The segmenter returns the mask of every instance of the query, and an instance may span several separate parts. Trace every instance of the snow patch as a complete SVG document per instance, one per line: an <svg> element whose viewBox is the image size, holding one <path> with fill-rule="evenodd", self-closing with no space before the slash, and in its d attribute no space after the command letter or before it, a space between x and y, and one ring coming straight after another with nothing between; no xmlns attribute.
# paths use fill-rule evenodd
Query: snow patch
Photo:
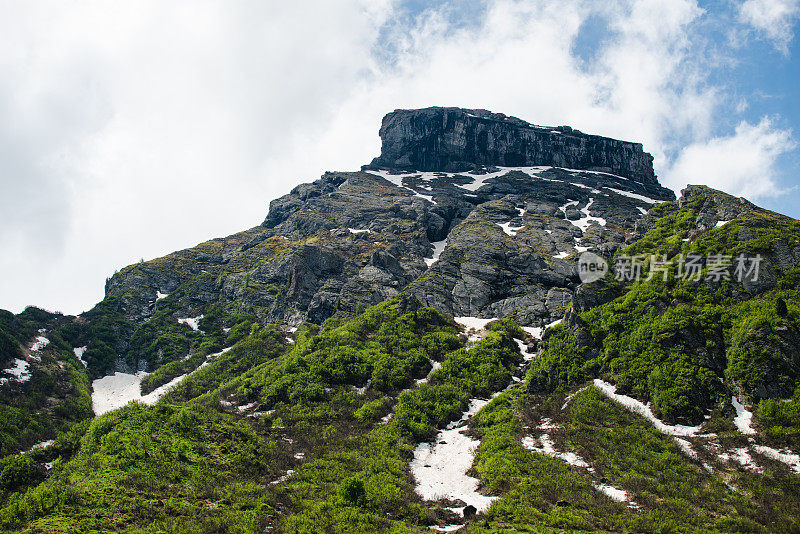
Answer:
<svg viewBox="0 0 800 534"><path fill-rule="evenodd" d="M507 223L496 223L506 234L513 237L516 236L517 232L525 226L512 227L510 222Z"/></svg>
<svg viewBox="0 0 800 534"><path fill-rule="evenodd" d="M496 318L492 318L488 319L473 317L461 316L463 317L454 317L454 321L458 324L463 326L469 335L469 341L476 341L480 339L479 331L483 330L488 323L496 320Z"/></svg>
<svg viewBox="0 0 800 534"><path fill-rule="evenodd" d="M271 485L277 485L282 483L289 479L294 473L294 470L290 470L292 469L286 471L286 473L277 479L271 482Z"/></svg>
<svg viewBox="0 0 800 534"><path fill-rule="evenodd" d="M602 192L589 186L584 184L571 182L571 185L581 188L589 190L594 194L603 194Z"/></svg>
<svg viewBox="0 0 800 534"><path fill-rule="evenodd" d="M537 340L541 340L543 334L544 328L540 327L522 327L522 330L530 335Z"/></svg>
<svg viewBox="0 0 800 534"><path fill-rule="evenodd" d="M629 499L626 491L606 484L594 484L594 487L606 495L613 500L619 502L627 502Z"/></svg>
<svg viewBox="0 0 800 534"><path fill-rule="evenodd" d="M174 378L146 395L141 395L141 382L149 374L141 370L134 374L117 372L113 374L92 381L92 402L94 413L98 416L122 407L133 401L138 401L149 405L153 405L179 383L184 379L207 366L212 359L230 350L232 346L217 353L208 356L206 360L192 372Z"/></svg>
<svg viewBox="0 0 800 534"><path fill-rule="evenodd" d="M559 324L563 322L564 318L563 317L561 318L556 320L549 323L545 325L544 330L546 330Z"/></svg>
<svg viewBox="0 0 800 534"><path fill-rule="evenodd" d="M466 474L473 464L473 450L481 443L462 433L464 423L489 402L485 400L473 399L468 408L459 420L449 424L446 429L439 432L433 442L419 444L414 451L414 457L410 464L410 468L416 482L416 492L426 500L434 500L443 499L460 500L475 507L479 512L487 509L497 497L483 495L477 492L479 481Z"/></svg>
<svg viewBox="0 0 800 534"><path fill-rule="evenodd" d="M800 474L800 455L798 455L786 450L780 450L762 445L753 445L755 451L770 459L786 464L795 474Z"/></svg>
<svg viewBox="0 0 800 534"><path fill-rule="evenodd" d="M676 437L675 436L674 440L683 453L690 458L697 459L698 455L696 451L692 448L691 444L688 440Z"/></svg>
<svg viewBox="0 0 800 534"><path fill-rule="evenodd" d="M169 296L169 294L167 293L162 293L158 290L157 289L156 297L156 301L160 300Z"/></svg>
<svg viewBox="0 0 800 534"><path fill-rule="evenodd" d="M82 363L84 367L87 367L87 363L84 359L83 361L83 356L85 353L88 347L86 346L81 346L83 347L74 348L73 351L77 359Z"/></svg>
<svg viewBox="0 0 800 534"><path fill-rule="evenodd" d="M701 426L668 425L657 418L653 413L649 405L626 395L616 393L616 387L613 385L600 379L595 379L594 384L601 392L630 411L638 414L646 418L660 431L666 434L674 436L696 436L700 431Z"/></svg>
<svg viewBox="0 0 800 534"><path fill-rule="evenodd" d="M47 440L36 444L31 447L27 452L29 452L38 449L47 447L53 444L54 440L50 439L52 440Z"/></svg>
<svg viewBox="0 0 800 534"><path fill-rule="evenodd" d="M33 352L39 352L49 344L50 340L42 336L38 336L35 342L31 345L30 350Z"/></svg>
<svg viewBox="0 0 800 534"><path fill-rule="evenodd" d="M559 207L559 211L560 210L564 213L566 218L566 210L571 206L575 206L580 202L571 200L564 204L565 205Z"/></svg>
<svg viewBox="0 0 800 534"><path fill-rule="evenodd" d="M12 376L14 380L20 383L24 383L31 379L30 366L27 361L18 358L15 359L12 367L4 370L3 372ZM0 378L0 385L4 384L9 382L9 378Z"/></svg>
<svg viewBox="0 0 800 534"><path fill-rule="evenodd" d="M420 385L428 382L432 374L442 366L441 362L430 360L432 367L428 374L425 378L419 379L415 381L415 384Z"/></svg>
<svg viewBox="0 0 800 534"><path fill-rule="evenodd" d="M562 406L561 410L567 409L566 408L575 396L585 390L589 386L584 386L586 387L583 387L571 394L566 397Z"/></svg>
<svg viewBox="0 0 800 534"><path fill-rule="evenodd" d="M178 323L182 324L186 324L188 326L193 330L197 332L203 333L199 328L199 322L203 319L204 315L201 314L200 316L193 318L182 318L178 319Z"/></svg>
<svg viewBox="0 0 800 534"><path fill-rule="evenodd" d="M464 527L464 525L454 524L452 525L440 526L436 525L429 527L432 529L441 532L453 532L460 529L460 528Z"/></svg>
<svg viewBox="0 0 800 534"><path fill-rule="evenodd" d="M581 229L584 234L593 222L606 227L607 221L603 218L590 216L589 209L594 202L594 198L590 198L586 206L579 211L583 214L583 217L576 221L570 221L574 225Z"/></svg>
<svg viewBox="0 0 800 534"><path fill-rule="evenodd" d="M430 195L424 195L409 187L403 185L403 178L419 177L421 181L429 181L442 173L425 172L421 173L415 173L393 174L391 172L383 170L375 171L369 171L366 172L383 178L400 188L411 192L416 197L421 198L434 204L437 204Z"/></svg>
<svg viewBox="0 0 800 534"><path fill-rule="evenodd" d="M515 339L517 345L521 354L522 354L524 361L530 361L535 357L535 353L529 352L527 345L521 340Z"/></svg>
<svg viewBox="0 0 800 534"><path fill-rule="evenodd" d="M553 442L548 433L542 433L538 439L540 446L536 444L536 439L528 435L522 439L522 444L526 449L560 459L572 466L584 468L589 468L588 463L575 453L569 452L561 452L555 449Z"/></svg>
<svg viewBox="0 0 800 534"><path fill-rule="evenodd" d="M716 223L716 227L719 228L730 222L729 220L721 220Z"/></svg>
<svg viewBox="0 0 800 534"><path fill-rule="evenodd" d="M431 258L425 258L424 260L427 266L430 267L438 260L441 254L447 245L448 239L446 238L443 240L431 243L434 248L433 254Z"/></svg>
<svg viewBox="0 0 800 534"><path fill-rule="evenodd" d="M732 404L736 411L736 415L734 418L734 423L739 431L743 434L748 435L756 434L755 430L752 426L752 418L753 414L746 409L734 395L731 399Z"/></svg>
<svg viewBox="0 0 800 534"><path fill-rule="evenodd" d="M258 401L243 405L237 407L237 409L240 413L248 411L254 408L259 403L257 402Z"/></svg>
<svg viewBox="0 0 800 534"><path fill-rule="evenodd" d="M537 166L533 167L499 167L498 171L483 174L475 176L474 181L470 184L460 185L461 188L474 192L480 188L489 180L507 174L512 171L518 171L523 172L533 178L535 178L546 180L537 174L552 168L548 166Z"/></svg>
<svg viewBox="0 0 800 534"><path fill-rule="evenodd" d="M660 201L651 198L643 195L622 190L611 187L605 186L605 188L614 192L621 195L638 200L648 203L653 204L660 202Z"/></svg>
<svg viewBox="0 0 800 534"><path fill-rule="evenodd" d="M133 374L118 372L93 381L92 386L93 391L92 396L93 409L96 417L124 406L132 401L141 399L141 392L140 387L142 379L148 374L143 371Z"/></svg>
<svg viewBox="0 0 800 534"><path fill-rule="evenodd" d="M762 470L755 462L746 447L738 448L731 451L732 455L731 458L732 458L743 467L750 470L758 471Z"/></svg>
<svg viewBox="0 0 800 534"><path fill-rule="evenodd" d="M360 229L348 228L349 232L352 234L359 234L363 233L370 234L373 232L369 229Z"/></svg>

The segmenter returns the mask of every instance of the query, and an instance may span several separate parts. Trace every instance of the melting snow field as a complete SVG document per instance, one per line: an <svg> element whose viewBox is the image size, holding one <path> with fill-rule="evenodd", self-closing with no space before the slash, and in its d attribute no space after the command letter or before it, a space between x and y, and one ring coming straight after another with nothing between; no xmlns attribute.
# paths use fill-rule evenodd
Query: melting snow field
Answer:
<svg viewBox="0 0 800 534"><path fill-rule="evenodd" d="M529 361L535 357L535 353L530 353L527 346L522 340L514 339L517 345L521 354L522 354L524 361Z"/></svg>
<svg viewBox="0 0 800 534"><path fill-rule="evenodd" d="M564 204L565 205L559 207L559 211L560 209L565 215L566 217L566 211L569 207L574 206L575 206L580 202L571 200Z"/></svg>
<svg viewBox="0 0 800 534"><path fill-rule="evenodd" d="M440 173L431 172L419 173L393 174L391 172L383 170L375 171L372 170L367 172L374 175L380 176L400 188L408 191L414 194L414 196L423 199L432 203L437 204L430 195L424 195L407 186L403 185L403 179L413 177L420 176L422 181L427 181L435 177Z"/></svg>
<svg viewBox="0 0 800 534"><path fill-rule="evenodd" d="M720 455L724 460L731 457L737 462L745 468L757 471L762 471L757 465L750 454L748 449L745 447L732 450L732 457L725 453L722 453L726 456Z"/></svg>
<svg viewBox="0 0 800 534"><path fill-rule="evenodd" d="M98 416L122 407L133 401L139 401L151 406L185 378L207 366L212 359L226 352L233 347L229 347L218 353L210 355L198 368L191 372L174 378L146 395L141 395L141 381L149 374L143 371L132 374L118 372L93 381L92 386L92 401L94 413Z"/></svg>
<svg viewBox="0 0 800 534"><path fill-rule="evenodd" d="M38 449L47 447L53 444L54 440L50 439L52 440L47 440L36 444L31 447L27 452L29 452Z"/></svg>
<svg viewBox="0 0 800 534"><path fill-rule="evenodd" d="M122 373L118 372L93 381L92 386L93 391L92 396L93 409L96 417L124 406L134 400L141 400L142 397L140 387L141 381L148 374L142 371L135 374Z"/></svg>
<svg viewBox="0 0 800 534"><path fill-rule="evenodd" d="M540 327L522 327L522 330L529 334L534 338L538 340L541 340L543 334L544 328Z"/></svg>
<svg viewBox="0 0 800 534"><path fill-rule="evenodd" d="M440 368L441 368L441 362L431 360L432 367L427 376L424 378L419 379L415 381L415 384L420 385L428 382L432 373Z"/></svg>
<svg viewBox="0 0 800 534"><path fill-rule="evenodd" d="M625 502L629 500L628 496L626 491L614 487L606 484L595 484L596 488L603 493L613 500L619 502Z"/></svg>
<svg viewBox="0 0 800 534"><path fill-rule="evenodd" d="M528 449L537 452L553 457L558 458L573 466L585 468L589 468L589 466L581 457L574 453L570 452L560 452L555 449L553 442L548 433L544 433L539 436L538 440L541 445L536 445L536 439L530 436L524 437L522 441L523 446Z"/></svg>
<svg viewBox="0 0 800 534"><path fill-rule="evenodd" d="M555 458L562 460L572 466L580 468L584 468L592 474L596 474L595 469L576 453L558 451L555 447L553 442L549 434L545 432L540 435L537 439L531 436L525 436L522 440L522 444L526 449ZM629 507L638 508L638 505L630 499L626 491L604 483L593 482L593 486L613 500L619 502L627 502ZM558 428L550 419L544 419L538 430L552 430Z"/></svg>
<svg viewBox="0 0 800 534"><path fill-rule="evenodd" d="M692 448L689 441L678 437L709 437L714 435L700 435L700 426L669 425L656 418L649 406L637 400L625 395L617 394L615 386L596 378L593 383L600 391L629 410L642 416L649 420L659 431L672 436L679 447L688 457L697 459L698 455ZM800 455L787 450L778 450L765 445L751 444L752 450L772 460L786 464L795 474L800 474ZM742 405L736 397L732 397L731 401L736 411L734 422L738 430L744 435L753 435L757 432L752 426L752 414ZM734 460L745 468L758 471L762 470L754 461L747 448L739 448L726 453L719 454L719 458L724 461ZM710 471L710 466L704 465Z"/></svg>
<svg viewBox="0 0 800 534"><path fill-rule="evenodd" d="M487 510L497 497L487 496L478 493L478 480L465 474L472 467L474 450L481 442L462 434L466 421L489 402L473 398L468 409L459 420L450 424L446 429L439 432L433 442L418 445L414 452L414 458L410 463L410 469L416 481L416 492L426 500L450 499L457 499L475 507L478 512Z"/></svg>

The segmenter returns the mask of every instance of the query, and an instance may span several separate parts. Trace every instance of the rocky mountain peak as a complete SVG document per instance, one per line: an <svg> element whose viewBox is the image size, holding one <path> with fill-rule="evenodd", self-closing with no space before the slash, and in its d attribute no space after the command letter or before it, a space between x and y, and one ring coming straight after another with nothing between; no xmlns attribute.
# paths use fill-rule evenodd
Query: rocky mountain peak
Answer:
<svg viewBox="0 0 800 534"><path fill-rule="evenodd" d="M611 173L637 182L653 193L663 194L664 189L658 183L653 167L653 157L643 149L641 144L586 134L567 126L548 127L535 125L518 118L479 109L432 107L421 109L398 109L384 116L379 134L382 140L381 154L366 168L378 169L459 172L494 166L510 167L549 166Z"/></svg>

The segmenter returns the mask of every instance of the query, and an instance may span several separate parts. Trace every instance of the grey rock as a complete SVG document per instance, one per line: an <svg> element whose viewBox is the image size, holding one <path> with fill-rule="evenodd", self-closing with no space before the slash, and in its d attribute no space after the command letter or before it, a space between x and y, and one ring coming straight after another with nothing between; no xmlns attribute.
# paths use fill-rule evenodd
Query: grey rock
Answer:
<svg viewBox="0 0 800 534"><path fill-rule="evenodd" d="M381 155L373 161L372 165L390 168L430 171L466 171L481 166L537 166L542 165L609 172L637 181L656 192L661 189L653 171L651 155L644 152L641 144L621 141L583 133L568 127L547 127L537 126L517 118L482 110L433 107L424 109L397 110L385 116L379 132L382 140Z"/></svg>

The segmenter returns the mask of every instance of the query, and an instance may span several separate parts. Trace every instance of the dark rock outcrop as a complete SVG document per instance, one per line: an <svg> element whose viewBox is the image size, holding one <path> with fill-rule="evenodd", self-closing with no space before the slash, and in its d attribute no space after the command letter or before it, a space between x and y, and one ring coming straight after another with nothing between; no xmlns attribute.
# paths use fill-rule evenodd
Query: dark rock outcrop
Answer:
<svg viewBox="0 0 800 534"><path fill-rule="evenodd" d="M380 132L382 143L381 155L372 162L373 166L401 170L446 171L460 172L483 166L550 166L607 172L628 178L641 184L651 193L663 194L667 191L659 185L654 173L652 156L644 151L642 145L583 133L566 126L552 127L537 126L517 118L482 110L470 110L455 108L430 107L425 109L397 110L384 116Z"/></svg>

